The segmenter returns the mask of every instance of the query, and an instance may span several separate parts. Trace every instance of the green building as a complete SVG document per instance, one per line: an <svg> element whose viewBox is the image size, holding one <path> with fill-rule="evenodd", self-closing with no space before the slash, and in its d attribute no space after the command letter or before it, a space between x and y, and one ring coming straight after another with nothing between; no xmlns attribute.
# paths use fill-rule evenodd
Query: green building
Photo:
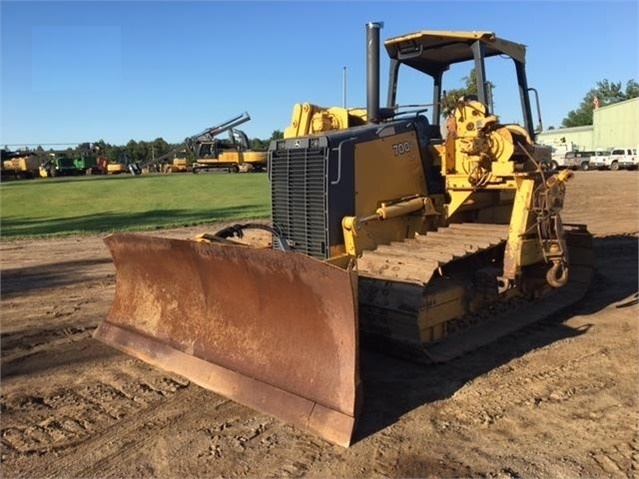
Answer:
<svg viewBox="0 0 639 479"><path fill-rule="evenodd" d="M593 115L594 137L594 146L606 149L619 148L637 148L639 145L639 98L628 100L611 105L601 107L595 110Z"/></svg>
<svg viewBox="0 0 639 479"><path fill-rule="evenodd" d="M544 145L551 146L556 146L562 144L572 144L573 147L568 150L589 151L594 150L594 127L590 125L576 127L555 129L542 132L537 135L537 142Z"/></svg>
<svg viewBox="0 0 639 479"><path fill-rule="evenodd" d="M595 109L593 113L593 125L558 129L544 131L537 135L537 141L541 144L552 146L563 144L572 144L574 150L584 151L603 150L610 150L614 148L639 148L639 143L639 97Z"/></svg>

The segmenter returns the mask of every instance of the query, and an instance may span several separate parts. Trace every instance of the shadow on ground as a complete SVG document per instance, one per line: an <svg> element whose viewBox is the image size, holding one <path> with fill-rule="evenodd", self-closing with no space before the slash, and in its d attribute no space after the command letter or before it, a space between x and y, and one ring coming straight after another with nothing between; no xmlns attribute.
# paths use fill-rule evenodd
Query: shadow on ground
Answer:
<svg viewBox="0 0 639 479"><path fill-rule="evenodd" d="M21 338L15 334L3 335L0 379L8 379L15 376L23 376L43 373L54 369L72 366L76 367L88 362L97 363L123 356L115 349L96 341L92 337L94 327L75 328L61 327L20 332Z"/></svg>
<svg viewBox="0 0 639 479"><path fill-rule="evenodd" d="M0 272L0 296L5 299L44 289L59 288L85 282L89 279L84 273L95 275L95 266L100 265L112 264L112 258L108 257L68 261L25 267L6 269ZM114 277L115 269L111 267L110 276ZM104 252L99 252L102 257Z"/></svg>
<svg viewBox="0 0 639 479"><path fill-rule="evenodd" d="M258 204L251 204L237 207L213 208L207 211L195 211L188 209L164 210L156 210L144 212L124 213L105 213L81 216L63 219L42 220L38 219L29 220L19 219L1 219L2 239L24 236L80 233L84 234L97 233L106 233L121 230L144 230L196 225L204 223L243 218L254 217L268 214L267 206Z"/></svg>

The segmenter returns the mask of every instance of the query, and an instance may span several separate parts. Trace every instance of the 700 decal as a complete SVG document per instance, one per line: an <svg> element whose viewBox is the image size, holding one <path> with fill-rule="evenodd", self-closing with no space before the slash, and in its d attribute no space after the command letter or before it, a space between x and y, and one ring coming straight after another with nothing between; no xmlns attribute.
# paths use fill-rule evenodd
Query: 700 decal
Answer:
<svg viewBox="0 0 639 479"><path fill-rule="evenodd" d="M394 151L394 156L400 156L410 152L412 147L410 142L400 142L402 143L397 143L392 145L393 153Z"/></svg>

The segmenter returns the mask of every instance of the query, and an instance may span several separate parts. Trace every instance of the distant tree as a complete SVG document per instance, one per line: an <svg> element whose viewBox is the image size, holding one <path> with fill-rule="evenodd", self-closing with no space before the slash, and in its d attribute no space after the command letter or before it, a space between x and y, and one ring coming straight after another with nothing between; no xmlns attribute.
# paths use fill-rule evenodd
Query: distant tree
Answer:
<svg viewBox="0 0 639 479"><path fill-rule="evenodd" d="M252 138L249 143L249 148L252 150L264 150L268 148L270 141L257 138Z"/></svg>
<svg viewBox="0 0 639 479"><path fill-rule="evenodd" d="M445 117L453 110L457 103L463 96L470 95L478 95L476 76L476 71L474 68L470 71L469 75L462 78L464 85L462 88L448 90L445 95L442 101L442 116ZM492 92L496 86L492 82L488 81L487 83L488 87L488 92L492 97Z"/></svg>
<svg viewBox="0 0 639 479"><path fill-rule="evenodd" d="M152 157L157 157L169 152L171 149L170 145L161 137L158 137L152 142L151 147L151 151Z"/></svg>
<svg viewBox="0 0 639 479"><path fill-rule="evenodd" d="M109 149L113 147L112 146L108 144L102 139L99 140L93 143L94 148L97 155L108 155L108 153Z"/></svg>
<svg viewBox="0 0 639 479"><path fill-rule="evenodd" d="M128 159L133 159L135 152L137 148L138 144L135 140L132 139L126 144L125 149L125 153Z"/></svg>
<svg viewBox="0 0 639 479"><path fill-rule="evenodd" d="M126 161L133 163L134 162L144 162L148 158L150 158L151 150L148 142L143 141L137 142L134 140L130 140L127 144L125 153L126 157Z"/></svg>
<svg viewBox="0 0 639 479"><path fill-rule="evenodd" d="M34 150L35 154L35 158L41 163L42 163L47 160L49 155L47 153L41 145L38 145L36 149Z"/></svg>
<svg viewBox="0 0 639 479"><path fill-rule="evenodd" d="M114 146L108 150L107 155L110 161L116 163L122 161L123 159L126 155L126 147L122 146Z"/></svg>
<svg viewBox="0 0 639 479"><path fill-rule="evenodd" d="M555 130L555 127L551 125L551 126L548 127L548 130Z"/></svg>
<svg viewBox="0 0 639 479"><path fill-rule="evenodd" d="M250 149L255 150L264 150L268 149L271 141L281 139L283 138L283 132L280 130L274 130L271 135L269 139L265 139L253 138L250 141Z"/></svg>
<svg viewBox="0 0 639 479"><path fill-rule="evenodd" d="M151 152L152 148L150 143L145 141L139 141L134 151L133 160L135 162L145 162L146 160L151 158Z"/></svg>
<svg viewBox="0 0 639 479"><path fill-rule="evenodd" d="M626 84L626 89L625 93L626 95L626 99L630 99L634 98L639 97L639 83L637 83L637 81L630 79Z"/></svg>
<svg viewBox="0 0 639 479"><path fill-rule="evenodd" d="M628 80L624 91L621 82L613 82L606 79L596 82L596 87L588 91L577 109L570 111L562 121L562 127L573 127L591 125L593 124L593 111L596 107L600 107L613 104L633 98L639 97L639 84L634 80Z"/></svg>

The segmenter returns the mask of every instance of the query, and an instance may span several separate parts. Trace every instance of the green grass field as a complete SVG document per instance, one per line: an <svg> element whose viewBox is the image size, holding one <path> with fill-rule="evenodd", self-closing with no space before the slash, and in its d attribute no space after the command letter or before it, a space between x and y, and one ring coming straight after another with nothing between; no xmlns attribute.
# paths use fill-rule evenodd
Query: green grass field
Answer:
<svg viewBox="0 0 639 479"><path fill-rule="evenodd" d="M197 175L184 173L180 174L132 176L128 175L54 178L1 182L0 187L0 235L2 239L37 236L101 233L154 229L202 224L218 221L254 218L267 218L270 214L270 195L267 175L262 173L243 174L214 173Z"/></svg>

